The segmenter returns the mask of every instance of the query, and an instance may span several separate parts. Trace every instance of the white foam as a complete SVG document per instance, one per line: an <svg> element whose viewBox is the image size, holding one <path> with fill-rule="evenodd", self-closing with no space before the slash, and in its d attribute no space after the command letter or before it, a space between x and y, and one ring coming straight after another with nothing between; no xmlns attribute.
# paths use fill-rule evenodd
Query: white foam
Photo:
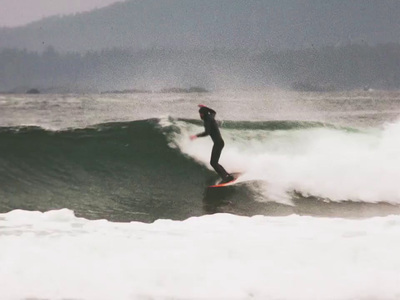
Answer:
<svg viewBox="0 0 400 300"><path fill-rule="evenodd" d="M226 145L222 153L220 162L229 172L238 171L244 171L245 175L239 180L246 181L258 180L266 184L257 186L262 188L264 196L263 201L288 202L290 198L287 194L294 190L307 195L311 195L336 201L350 200L374 203L379 202L400 203L400 185L398 181L400 175L400 122L389 124L381 130L359 132L355 131L348 131L330 128L315 128L292 130L259 131L251 130L230 130L222 129ZM209 160L212 144L209 138L189 142L188 135L192 132L199 131L200 126L194 127L186 126L181 135L177 140L182 151L210 168Z"/></svg>
<svg viewBox="0 0 400 300"><path fill-rule="evenodd" d="M294 216L284 217L244 217L222 214L191 218L184 221L159 220L151 224L137 223L114 223L103 220L91 221L75 217L72 212L64 209L45 213L21 211L0 214L0 273L1 299L97 299L254 299L399 299L400 288L400 216L359 220L332 219Z"/></svg>

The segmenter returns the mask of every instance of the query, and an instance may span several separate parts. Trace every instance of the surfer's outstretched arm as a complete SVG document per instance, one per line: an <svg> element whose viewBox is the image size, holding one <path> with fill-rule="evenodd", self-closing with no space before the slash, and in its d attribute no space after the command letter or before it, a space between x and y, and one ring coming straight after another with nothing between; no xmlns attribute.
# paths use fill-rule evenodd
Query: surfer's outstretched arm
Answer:
<svg viewBox="0 0 400 300"><path fill-rule="evenodd" d="M194 135L193 134L190 138L192 139L190 140L193 140L199 137L204 137L209 135L209 125L208 127L205 123L205 131L201 133Z"/></svg>
<svg viewBox="0 0 400 300"><path fill-rule="evenodd" d="M206 123L205 125L205 131L196 135L196 137L204 137L209 135L210 134L209 125L208 127Z"/></svg>

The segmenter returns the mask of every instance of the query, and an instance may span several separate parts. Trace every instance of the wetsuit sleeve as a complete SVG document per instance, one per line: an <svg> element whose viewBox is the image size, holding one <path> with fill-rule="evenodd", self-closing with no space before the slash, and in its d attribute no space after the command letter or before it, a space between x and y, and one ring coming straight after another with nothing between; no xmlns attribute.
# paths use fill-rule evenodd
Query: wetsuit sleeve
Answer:
<svg viewBox="0 0 400 300"><path fill-rule="evenodd" d="M208 120L204 122L205 131L202 133L197 134L196 136L199 137L204 137L209 135L210 133L210 120Z"/></svg>
<svg viewBox="0 0 400 300"><path fill-rule="evenodd" d="M208 135L208 134L205 130L205 132L197 134L196 136L199 137L204 137Z"/></svg>

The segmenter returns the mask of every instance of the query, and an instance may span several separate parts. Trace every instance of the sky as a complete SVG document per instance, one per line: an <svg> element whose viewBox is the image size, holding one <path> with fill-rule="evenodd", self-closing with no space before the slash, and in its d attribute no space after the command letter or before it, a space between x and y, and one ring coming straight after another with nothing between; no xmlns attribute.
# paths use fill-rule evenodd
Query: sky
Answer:
<svg viewBox="0 0 400 300"><path fill-rule="evenodd" d="M123 0L48 0L0 0L0 27L14 27L24 25L28 23L42 19L42 18L54 15L62 15L80 12L88 11L96 8L100 8L117 2L123 2Z"/></svg>

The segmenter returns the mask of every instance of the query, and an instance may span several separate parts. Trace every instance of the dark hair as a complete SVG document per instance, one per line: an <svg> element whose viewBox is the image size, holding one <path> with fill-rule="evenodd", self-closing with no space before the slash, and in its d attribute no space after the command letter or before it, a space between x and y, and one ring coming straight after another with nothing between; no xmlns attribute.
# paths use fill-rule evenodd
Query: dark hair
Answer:
<svg viewBox="0 0 400 300"><path fill-rule="evenodd" d="M208 114L209 110L205 107L201 107L199 110L200 115L201 114L205 114L204 115Z"/></svg>

